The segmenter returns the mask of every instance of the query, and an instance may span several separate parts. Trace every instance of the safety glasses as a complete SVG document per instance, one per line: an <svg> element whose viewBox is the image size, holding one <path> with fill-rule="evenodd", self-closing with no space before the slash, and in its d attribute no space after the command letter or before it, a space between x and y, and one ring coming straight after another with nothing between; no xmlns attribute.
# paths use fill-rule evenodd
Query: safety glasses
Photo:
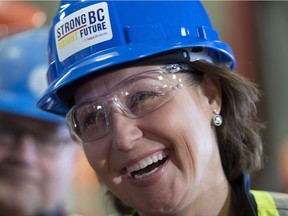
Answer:
<svg viewBox="0 0 288 216"><path fill-rule="evenodd" d="M81 142L89 142L97 140L108 134L113 123L112 118L113 113L117 112L128 118L133 119L141 118L164 105L172 99L183 86L181 76L174 74L177 72L190 70L189 65L183 64L171 64L163 66L151 70L142 72L131 76L119 83L102 96L89 99L71 108L66 117L73 136Z"/></svg>

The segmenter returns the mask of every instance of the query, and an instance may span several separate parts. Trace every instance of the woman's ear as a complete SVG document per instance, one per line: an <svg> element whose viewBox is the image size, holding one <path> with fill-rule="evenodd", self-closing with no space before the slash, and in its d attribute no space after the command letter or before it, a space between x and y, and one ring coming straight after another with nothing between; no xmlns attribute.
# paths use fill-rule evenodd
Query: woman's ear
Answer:
<svg viewBox="0 0 288 216"><path fill-rule="evenodd" d="M203 93L207 100L212 111L216 110L220 112L222 105L222 93L219 80L217 77L212 76L209 74L205 73L201 84Z"/></svg>

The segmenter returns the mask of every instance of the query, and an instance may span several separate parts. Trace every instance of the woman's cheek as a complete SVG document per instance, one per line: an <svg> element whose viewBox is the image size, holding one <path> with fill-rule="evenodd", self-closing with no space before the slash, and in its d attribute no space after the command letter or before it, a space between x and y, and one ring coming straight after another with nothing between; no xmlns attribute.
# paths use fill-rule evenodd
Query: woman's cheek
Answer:
<svg viewBox="0 0 288 216"><path fill-rule="evenodd" d="M106 163L107 159L107 152L105 149L105 148L96 147L96 146L92 144L89 144L85 145L84 143L84 151L88 161L91 167L98 173L101 169L101 167L104 167Z"/></svg>

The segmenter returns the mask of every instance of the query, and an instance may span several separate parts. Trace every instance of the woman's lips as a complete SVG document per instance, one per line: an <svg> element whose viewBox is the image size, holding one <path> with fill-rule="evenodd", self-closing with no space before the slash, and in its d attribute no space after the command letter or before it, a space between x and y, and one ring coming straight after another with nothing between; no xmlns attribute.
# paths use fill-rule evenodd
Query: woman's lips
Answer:
<svg viewBox="0 0 288 216"><path fill-rule="evenodd" d="M169 159L169 151L167 150L162 150L151 154L144 158L124 168L122 173L126 176L129 182L134 185L140 187L145 187L154 184L162 175L165 171L167 167Z"/></svg>

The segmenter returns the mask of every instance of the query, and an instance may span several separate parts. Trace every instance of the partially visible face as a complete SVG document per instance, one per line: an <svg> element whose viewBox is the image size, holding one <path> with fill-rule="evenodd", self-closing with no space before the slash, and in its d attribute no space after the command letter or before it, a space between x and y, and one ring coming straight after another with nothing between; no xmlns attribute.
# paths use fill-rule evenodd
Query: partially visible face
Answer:
<svg viewBox="0 0 288 216"><path fill-rule="evenodd" d="M54 210L62 199L72 177L74 165L76 161L79 146L72 142L69 132L65 126L61 126L43 121L23 117L0 113L0 210L0 214L8 215L35 215L41 212Z"/></svg>
<svg viewBox="0 0 288 216"><path fill-rule="evenodd" d="M89 162L96 172L100 180L117 196L127 204L139 210L144 215L156 215L172 213L176 214L186 208L192 203L209 195L206 193L214 193L213 188L225 178L222 168L215 136L215 130L211 123L213 116L213 110L221 110L221 101L219 102L219 92L213 90L217 89L209 78L205 76L203 84L197 87L193 86L180 74L175 75L183 78L183 86L171 100L159 108L141 118L127 118L116 107L111 115L112 122L108 134L97 140L84 143L84 149ZM93 97L97 97L106 93L118 83L134 74L155 68L155 66L143 66L118 70L94 79L84 84L77 90L75 98L77 104Z"/></svg>

